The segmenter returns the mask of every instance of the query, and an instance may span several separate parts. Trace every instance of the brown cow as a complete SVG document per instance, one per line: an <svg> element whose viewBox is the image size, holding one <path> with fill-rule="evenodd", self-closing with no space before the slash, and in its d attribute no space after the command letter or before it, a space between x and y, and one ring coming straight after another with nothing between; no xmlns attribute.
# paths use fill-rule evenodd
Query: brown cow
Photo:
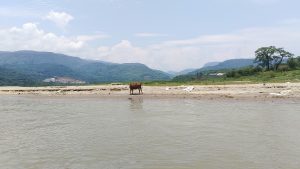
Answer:
<svg viewBox="0 0 300 169"><path fill-rule="evenodd" d="M133 95L133 91L134 89L138 89L139 90L139 94L141 94L142 93L143 95L142 88L142 83L138 82L134 82L129 84L130 91L130 95Z"/></svg>

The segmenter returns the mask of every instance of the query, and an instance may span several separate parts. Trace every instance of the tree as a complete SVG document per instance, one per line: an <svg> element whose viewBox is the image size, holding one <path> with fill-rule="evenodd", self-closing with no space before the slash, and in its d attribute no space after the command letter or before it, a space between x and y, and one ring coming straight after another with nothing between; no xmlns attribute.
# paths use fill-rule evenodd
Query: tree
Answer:
<svg viewBox="0 0 300 169"><path fill-rule="evenodd" d="M271 66L272 63L271 63L273 59L272 59L276 51L276 47L275 46L272 46L268 47L262 47L255 51L255 57L256 55L255 62L257 63L264 68L268 71L270 70Z"/></svg>
<svg viewBox="0 0 300 169"><path fill-rule="evenodd" d="M277 48L276 50L276 54L277 54L279 55L275 55L273 58L274 62L274 69L275 71L278 70L279 65L281 64L284 58L289 58L293 57L293 54L286 51L282 48Z"/></svg>
<svg viewBox="0 0 300 169"><path fill-rule="evenodd" d="M298 63L300 63L300 56L297 56L296 58ZM299 64L299 66L300 66L300 65Z"/></svg>
<svg viewBox="0 0 300 169"><path fill-rule="evenodd" d="M293 58L289 58L287 62L288 65L290 69L295 69L296 68L298 63L297 64L297 59L292 57Z"/></svg>
<svg viewBox="0 0 300 169"><path fill-rule="evenodd" d="M286 51L282 48L276 48L275 46L271 46L269 47L262 47L255 51L255 57L256 55L255 62L256 63L258 63L258 65L264 68L268 71L272 69L276 70L274 71L278 70L279 65L281 64L284 59L285 58L289 58L293 56L294 55Z"/></svg>
<svg viewBox="0 0 300 169"><path fill-rule="evenodd" d="M203 78L203 73L201 72L197 72L196 77L197 80L199 80Z"/></svg>
<svg viewBox="0 0 300 169"><path fill-rule="evenodd" d="M300 67L300 56L296 57L292 57L288 59L287 63L289 67L289 68L293 69L297 69L295 68Z"/></svg>

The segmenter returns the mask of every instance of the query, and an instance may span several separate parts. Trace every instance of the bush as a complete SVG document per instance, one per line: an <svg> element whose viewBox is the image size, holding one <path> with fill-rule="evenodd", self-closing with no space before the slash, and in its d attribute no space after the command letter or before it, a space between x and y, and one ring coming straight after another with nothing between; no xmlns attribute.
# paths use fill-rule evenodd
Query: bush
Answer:
<svg viewBox="0 0 300 169"><path fill-rule="evenodd" d="M269 76L270 78L274 78L276 76L274 72L270 72Z"/></svg>
<svg viewBox="0 0 300 169"><path fill-rule="evenodd" d="M249 76L255 74L255 71L253 67L246 67L248 68L241 69L239 70L239 74L243 76Z"/></svg>
<svg viewBox="0 0 300 169"><path fill-rule="evenodd" d="M255 67L254 70L255 73L262 72L263 70L263 68L261 67Z"/></svg>
<svg viewBox="0 0 300 169"><path fill-rule="evenodd" d="M300 65L300 56L299 56L297 57L296 58L297 61Z"/></svg>
<svg viewBox="0 0 300 169"><path fill-rule="evenodd" d="M260 71L262 70L258 68L248 67L247 67L242 69L236 70L234 70L227 72L226 77L237 77L246 76L250 76L255 74Z"/></svg>
<svg viewBox="0 0 300 169"><path fill-rule="evenodd" d="M299 61L297 60L300 60L300 57L296 58L289 58L287 62L289 68L292 69L297 69L295 68L299 65Z"/></svg>
<svg viewBox="0 0 300 169"><path fill-rule="evenodd" d="M241 77L241 73L240 75L239 72L235 70L231 70L233 71L230 71L226 73L226 77L232 78L236 78Z"/></svg>

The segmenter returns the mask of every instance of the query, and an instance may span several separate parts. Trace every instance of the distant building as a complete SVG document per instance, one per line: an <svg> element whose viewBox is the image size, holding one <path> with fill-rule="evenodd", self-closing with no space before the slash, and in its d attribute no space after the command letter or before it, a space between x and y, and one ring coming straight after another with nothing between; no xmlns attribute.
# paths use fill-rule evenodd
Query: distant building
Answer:
<svg viewBox="0 0 300 169"><path fill-rule="evenodd" d="M213 77L221 77L225 75L225 73L211 73L209 74L208 75L208 76Z"/></svg>
<svg viewBox="0 0 300 169"><path fill-rule="evenodd" d="M43 82L48 83L54 82L53 83L57 80L54 78L48 78L44 80L43 81Z"/></svg>
<svg viewBox="0 0 300 169"><path fill-rule="evenodd" d="M86 82L84 81L79 80L68 77L51 77L53 78L48 78L44 80L43 81L43 82L48 83L55 83L70 84L86 84Z"/></svg>

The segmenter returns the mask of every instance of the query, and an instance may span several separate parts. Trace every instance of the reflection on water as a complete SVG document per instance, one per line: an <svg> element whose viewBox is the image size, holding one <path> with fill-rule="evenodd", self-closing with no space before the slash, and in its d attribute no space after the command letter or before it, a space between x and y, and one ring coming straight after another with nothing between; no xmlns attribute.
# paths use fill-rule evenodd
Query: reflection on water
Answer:
<svg viewBox="0 0 300 169"><path fill-rule="evenodd" d="M131 97L127 99L131 100L130 101L130 109L133 111L138 112L142 112L143 110L143 97Z"/></svg>
<svg viewBox="0 0 300 169"><path fill-rule="evenodd" d="M40 97L0 96L0 169L41 169L71 169L126 168L131 169L148 168L167 169L180 168L233 169L279 168L298 169L300 165L300 116L299 112L300 104L287 101L284 103L280 102L208 101L181 99L148 99L141 97L136 97L120 99L88 98Z"/></svg>

